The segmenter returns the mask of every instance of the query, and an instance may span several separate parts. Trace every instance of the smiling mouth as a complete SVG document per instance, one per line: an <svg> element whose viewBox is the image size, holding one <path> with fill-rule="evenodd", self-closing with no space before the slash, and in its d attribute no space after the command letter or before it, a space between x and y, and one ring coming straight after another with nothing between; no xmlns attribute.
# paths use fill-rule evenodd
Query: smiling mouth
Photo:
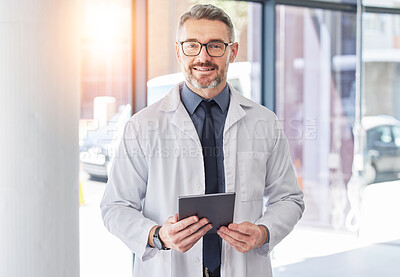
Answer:
<svg viewBox="0 0 400 277"><path fill-rule="evenodd" d="M207 72L209 71L213 71L216 69L213 67L194 67L193 69L197 71Z"/></svg>

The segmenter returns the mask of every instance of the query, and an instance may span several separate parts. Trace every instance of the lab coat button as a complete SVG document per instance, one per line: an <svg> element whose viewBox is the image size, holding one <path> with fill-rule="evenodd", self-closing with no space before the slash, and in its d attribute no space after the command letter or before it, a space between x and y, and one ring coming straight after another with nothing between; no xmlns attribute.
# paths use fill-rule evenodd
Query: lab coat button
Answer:
<svg viewBox="0 0 400 277"><path fill-rule="evenodd" d="M198 191L202 191L202 186L200 185L197 186Z"/></svg>
<svg viewBox="0 0 400 277"><path fill-rule="evenodd" d="M200 263L200 258L198 256L195 260L195 263L198 264Z"/></svg>

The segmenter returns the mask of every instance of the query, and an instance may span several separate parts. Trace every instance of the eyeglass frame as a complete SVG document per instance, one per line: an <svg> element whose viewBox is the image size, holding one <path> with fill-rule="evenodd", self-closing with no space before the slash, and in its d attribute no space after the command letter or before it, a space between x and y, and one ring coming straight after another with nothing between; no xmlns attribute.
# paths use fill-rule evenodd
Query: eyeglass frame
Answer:
<svg viewBox="0 0 400 277"><path fill-rule="evenodd" d="M211 41L207 43L203 43L196 41L180 41L177 43L180 43L182 50L183 54L186 56L192 57L197 56L200 54L203 47L204 46L208 55L211 57L220 57L224 56L225 53L228 46L232 46L234 43L235 42L227 43L219 41ZM210 54L207 47L209 43L221 43L225 45L225 48L223 54L219 56L210 55ZM198 54L194 55L187 55L184 50L183 48L183 44L187 42L194 42L200 44L201 46L199 49L199 50Z"/></svg>

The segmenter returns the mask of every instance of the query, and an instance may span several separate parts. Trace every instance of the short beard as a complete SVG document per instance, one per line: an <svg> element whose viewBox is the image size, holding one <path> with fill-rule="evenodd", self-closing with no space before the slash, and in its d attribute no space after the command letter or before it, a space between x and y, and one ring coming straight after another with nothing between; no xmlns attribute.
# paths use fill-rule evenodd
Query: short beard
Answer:
<svg viewBox="0 0 400 277"><path fill-rule="evenodd" d="M222 82L226 76L226 71L221 72L216 76L214 80L213 80L208 84L202 84L200 83L194 78L192 73L195 66L210 66L215 67L215 70L218 70L219 68L217 65L209 63L204 63L200 64L195 64L184 70L185 76L185 78L189 84L198 89L206 89L215 88L222 83Z"/></svg>
<svg viewBox="0 0 400 277"><path fill-rule="evenodd" d="M216 78L209 83L208 85L204 84L205 85L200 84L194 77L193 79L193 75L189 74L187 77L187 81L194 87L198 89L205 89L214 88L218 86L218 85L222 83L222 77L218 74Z"/></svg>

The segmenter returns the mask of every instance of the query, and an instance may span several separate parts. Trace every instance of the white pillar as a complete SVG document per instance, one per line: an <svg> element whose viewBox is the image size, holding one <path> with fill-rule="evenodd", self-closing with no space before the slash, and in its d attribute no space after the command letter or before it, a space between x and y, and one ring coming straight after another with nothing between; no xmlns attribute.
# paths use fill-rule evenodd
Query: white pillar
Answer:
<svg viewBox="0 0 400 277"><path fill-rule="evenodd" d="M27 276L32 277L79 276L79 244L78 157L79 84L78 35L77 25L79 20L76 0L0 0L0 276L15 277Z"/></svg>

